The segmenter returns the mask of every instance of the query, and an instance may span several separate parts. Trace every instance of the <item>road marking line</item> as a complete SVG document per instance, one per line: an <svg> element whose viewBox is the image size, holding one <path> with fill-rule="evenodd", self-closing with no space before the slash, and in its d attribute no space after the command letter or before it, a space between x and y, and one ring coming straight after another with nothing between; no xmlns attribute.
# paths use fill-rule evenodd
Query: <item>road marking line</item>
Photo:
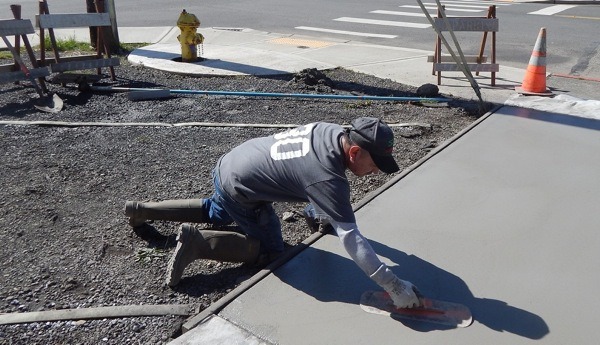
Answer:
<svg viewBox="0 0 600 345"><path fill-rule="evenodd" d="M344 17L333 19L336 21L350 22L355 23L368 24L388 26L404 27L417 28L428 28L432 25L428 24L416 23L381 20L375 20L360 18Z"/></svg>
<svg viewBox="0 0 600 345"><path fill-rule="evenodd" d="M553 15L555 14L566 10L578 6L576 5L556 5L548 7L538 10L539 11L530 12L527 14L540 15Z"/></svg>
<svg viewBox="0 0 600 345"><path fill-rule="evenodd" d="M396 38L398 35L375 34L371 33L367 33L348 31L328 29L303 26L299 26L294 29L303 30L321 32L339 34L358 36L366 37L385 38Z"/></svg>
<svg viewBox="0 0 600 345"><path fill-rule="evenodd" d="M490 7L488 6L470 5L465 5L461 3L460 4L444 3L441 5L448 6L458 7L471 8L476 8L487 9ZM435 3L424 3L424 5L436 6L437 8L437 4Z"/></svg>
<svg viewBox="0 0 600 345"><path fill-rule="evenodd" d="M481 12L485 11L483 9L479 10L480 9L466 9L450 8L446 8L445 11L467 12ZM416 5L402 5L398 7L407 8L421 9L420 8L420 6ZM424 7L428 10L436 10L437 12L437 7L427 6Z"/></svg>
<svg viewBox="0 0 600 345"><path fill-rule="evenodd" d="M596 78L590 77L580 76L564 74L557 73L553 73L550 75L558 77L569 78L587 81L600 82L600 78Z"/></svg>
<svg viewBox="0 0 600 345"><path fill-rule="evenodd" d="M561 17L575 19L587 19L596 20L600 20L600 17L592 17L584 16L566 15L554 15L557 17Z"/></svg>
<svg viewBox="0 0 600 345"><path fill-rule="evenodd" d="M403 16L422 17L426 17L425 14L421 13L409 12L393 11L381 10L374 10L369 13L382 14L394 15ZM432 15L436 15L434 14L429 14Z"/></svg>
<svg viewBox="0 0 600 345"><path fill-rule="evenodd" d="M486 5L487 8L490 5L505 6L509 6L512 4L500 3L488 2L484 2L473 0L463 0L461 1L444 1L443 0L442 5L447 4L464 4L466 3L471 4L475 4Z"/></svg>

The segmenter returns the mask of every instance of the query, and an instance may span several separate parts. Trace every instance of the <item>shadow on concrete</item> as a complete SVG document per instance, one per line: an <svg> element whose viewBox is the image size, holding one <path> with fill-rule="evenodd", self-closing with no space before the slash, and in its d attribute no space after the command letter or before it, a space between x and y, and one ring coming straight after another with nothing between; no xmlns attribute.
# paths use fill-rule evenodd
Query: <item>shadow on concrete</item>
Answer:
<svg viewBox="0 0 600 345"><path fill-rule="evenodd" d="M491 78L486 75L475 76L475 78L480 88L480 89L484 89L495 90L499 89L510 90L514 90L514 87L520 85L520 83L517 83L509 79L503 78L496 76L496 82L494 86L491 85ZM448 83L444 84L444 80L448 81L463 82L467 81L468 82L467 78L461 75L455 76L442 75L441 87L442 86L449 88L455 88L457 89L466 87L464 85L460 85L452 84L448 85ZM473 97L477 97L474 91L473 92Z"/></svg>
<svg viewBox="0 0 600 345"><path fill-rule="evenodd" d="M177 63L196 65L208 68L212 68L235 72L256 75L269 75L290 74L290 72L281 70L267 68L218 59L210 59L206 58L202 61L193 63L172 62ZM172 60L180 57L180 54L161 52L141 48L136 50L136 54L143 57L167 60L173 61ZM200 71L198 74L202 74Z"/></svg>
<svg viewBox="0 0 600 345"><path fill-rule="evenodd" d="M249 74L259 76L265 76L287 74L292 74L288 71L273 69L238 63L235 62L217 59L205 59L201 64L205 67L220 69L235 72Z"/></svg>
<svg viewBox="0 0 600 345"><path fill-rule="evenodd" d="M475 321L499 332L507 332L531 339L541 339L550 332L548 326L540 316L525 310L509 305L503 301L486 298L478 298L474 296L464 281L457 276L430 263L414 255L410 255L375 241L369 240L378 255L385 257L397 264L392 269L398 276L414 283L424 295L432 298L464 304L470 308Z"/></svg>
<svg viewBox="0 0 600 345"><path fill-rule="evenodd" d="M137 55L148 58L160 59L167 60L172 60L176 58L181 57L181 53L174 53L154 50L150 49L138 48L134 50L136 54Z"/></svg>
<svg viewBox="0 0 600 345"><path fill-rule="evenodd" d="M600 130L600 120L596 119L582 117L555 113L546 112L525 108L509 106L505 106L505 111L495 113L499 115L513 116L559 124L595 130Z"/></svg>
<svg viewBox="0 0 600 345"><path fill-rule="evenodd" d="M426 297L464 304L470 308L475 321L499 332L509 332L530 339L540 339L549 333L549 328L542 318L537 315L522 309L508 305L506 302L487 298L478 298L474 296L464 281L455 275L420 258L389 247L378 242L370 240L372 246L379 256L386 258L396 264L390 266L393 272L403 279L413 282ZM364 274L352 260L330 252L310 246L280 269L273 272L281 281L322 302L341 302L351 304L359 304L360 295L365 291L381 289ZM434 324L427 324L398 319L398 321L416 331L425 332L452 329L451 327Z"/></svg>

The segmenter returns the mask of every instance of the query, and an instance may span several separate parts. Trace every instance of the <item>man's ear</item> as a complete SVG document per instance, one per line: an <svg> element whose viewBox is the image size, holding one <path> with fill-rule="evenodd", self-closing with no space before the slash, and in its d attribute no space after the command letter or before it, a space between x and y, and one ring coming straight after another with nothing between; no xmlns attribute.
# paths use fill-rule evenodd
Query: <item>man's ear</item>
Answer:
<svg viewBox="0 0 600 345"><path fill-rule="evenodd" d="M349 157L351 162L353 162L355 161L357 156L361 149L360 147L356 145L352 145L349 149Z"/></svg>

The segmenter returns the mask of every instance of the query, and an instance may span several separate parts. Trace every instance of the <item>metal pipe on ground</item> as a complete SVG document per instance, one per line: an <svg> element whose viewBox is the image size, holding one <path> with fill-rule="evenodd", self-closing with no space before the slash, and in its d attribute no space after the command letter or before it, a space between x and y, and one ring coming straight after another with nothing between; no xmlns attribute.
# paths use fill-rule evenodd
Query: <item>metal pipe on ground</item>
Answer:
<svg viewBox="0 0 600 345"><path fill-rule="evenodd" d="M211 95L234 96L257 97L294 98L325 99L338 99L361 100L409 102L418 102L433 103L448 102L452 99L446 98L401 97L387 96L372 96L340 95L309 94L287 93L248 92L236 91L220 91L198 90L166 89L138 88L117 87L107 86L91 86L91 91L108 92L129 92L129 100L139 100L165 98L172 96L172 94L194 94Z"/></svg>

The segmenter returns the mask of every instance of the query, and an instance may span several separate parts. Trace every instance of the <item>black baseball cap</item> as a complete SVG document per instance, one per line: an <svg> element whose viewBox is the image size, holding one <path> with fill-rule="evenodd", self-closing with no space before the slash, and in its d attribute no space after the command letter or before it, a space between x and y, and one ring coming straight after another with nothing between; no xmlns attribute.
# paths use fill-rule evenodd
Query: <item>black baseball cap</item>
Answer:
<svg viewBox="0 0 600 345"><path fill-rule="evenodd" d="M369 117L360 117L351 122L352 127L349 133L350 139L360 147L368 151L377 167L377 168L385 173L390 174L399 171L399 167L392 154L394 142L394 134L390 127L383 121L377 118Z"/></svg>

